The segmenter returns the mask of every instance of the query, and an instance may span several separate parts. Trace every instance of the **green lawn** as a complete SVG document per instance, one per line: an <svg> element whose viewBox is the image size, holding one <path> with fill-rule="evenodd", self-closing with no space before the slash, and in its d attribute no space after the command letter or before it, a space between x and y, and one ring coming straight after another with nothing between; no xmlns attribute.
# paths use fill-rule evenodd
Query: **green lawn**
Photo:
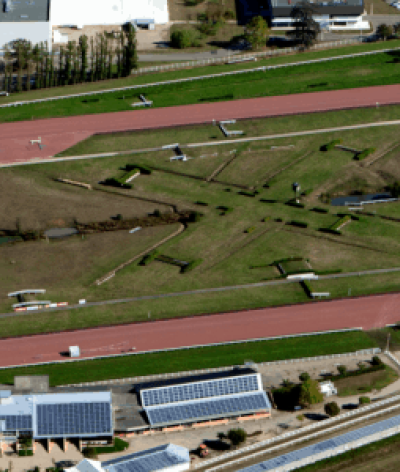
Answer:
<svg viewBox="0 0 400 472"><path fill-rule="evenodd" d="M118 378L141 376L235 365L242 365L245 361L250 359L256 362L263 362L295 358L334 354L376 347L374 343L365 332L358 332L337 333L307 337L299 337L287 339L264 341L213 347L148 354L144 354L115 358L51 365L0 370L0 384L12 384L14 375L49 375L52 386L83 382L97 381Z"/></svg>
<svg viewBox="0 0 400 472"><path fill-rule="evenodd" d="M0 109L0 122L6 122L39 118L44 118L132 110L131 104L137 101L140 94L144 94L153 101L155 107L164 107L268 96L342 89L399 83L397 67L393 65L398 58L400 52L388 53L339 60L329 63L329 67L324 63L308 64L291 68L275 69L264 72L259 71L198 81L164 85L148 88L144 87L133 91L124 91L99 95L88 100L84 97L20 106L22 107Z"/></svg>

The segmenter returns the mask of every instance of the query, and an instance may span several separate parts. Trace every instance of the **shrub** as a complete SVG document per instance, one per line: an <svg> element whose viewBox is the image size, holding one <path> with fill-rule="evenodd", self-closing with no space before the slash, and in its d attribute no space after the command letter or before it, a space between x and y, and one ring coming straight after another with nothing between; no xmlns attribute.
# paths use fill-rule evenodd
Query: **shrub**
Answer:
<svg viewBox="0 0 400 472"><path fill-rule="evenodd" d="M328 213L329 211L330 210L320 207L315 207L310 210L318 213Z"/></svg>
<svg viewBox="0 0 400 472"><path fill-rule="evenodd" d="M235 428L237 429L232 429L228 431L227 437L231 442L233 446L237 446L242 443L246 441L247 435L246 431L241 428Z"/></svg>
<svg viewBox="0 0 400 472"><path fill-rule="evenodd" d="M156 257L160 255L159 251L155 250L154 250L150 252L143 257L140 263L140 265L144 265L145 266L151 263Z"/></svg>
<svg viewBox="0 0 400 472"><path fill-rule="evenodd" d="M309 380L310 380L310 375L306 372L304 372L300 374L299 379L303 382Z"/></svg>
<svg viewBox="0 0 400 472"><path fill-rule="evenodd" d="M304 208L305 206L304 204L294 201L288 201L290 202L286 202L286 206L287 205L299 208Z"/></svg>
<svg viewBox="0 0 400 472"><path fill-rule="evenodd" d="M196 201L195 204L203 206L208 206L208 203L201 201Z"/></svg>
<svg viewBox="0 0 400 472"><path fill-rule="evenodd" d="M347 367L343 365L339 365L337 368L338 371L341 376L346 376L347 372Z"/></svg>
<svg viewBox="0 0 400 472"><path fill-rule="evenodd" d="M199 222L201 219L203 215L202 213L196 211L192 211L189 216L188 221L189 222Z"/></svg>
<svg viewBox="0 0 400 472"><path fill-rule="evenodd" d="M266 222L270 220L272 218L269 216L264 217L261 221L263 222Z"/></svg>
<svg viewBox="0 0 400 472"><path fill-rule="evenodd" d="M300 387L299 401L300 405L305 406L310 406L308 405L319 403L323 401L323 395L320 390L319 383L315 380L310 379L302 383Z"/></svg>
<svg viewBox="0 0 400 472"><path fill-rule="evenodd" d="M97 453L95 448L91 446L89 446L83 450L83 454L86 458L91 459L97 459Z"/></svg>
<svg viewBox="0 0 400 472"><path fill-rule="evenodd" d="M376 149L374 148L369 148L365 149L359 153L356 154L355 159L355 160L360 161L367 157L369 155L376 151Z"/></svg>
<svg viewBox="0 0 400 472"><path fill-rule="evenodd" d="M283 222L283 219L281 218L277 218L276 217L275 222Z"/></svg>
<svg viewBox="0 0 400 472"><path fill-rule="evenodd" d="M117 222L118 221L122 221L123 219L123 218L122 214L117 214L116 217Z"/></svg>
<svg viewBox="0 0 400 472"><path fill-rule="evenodd" d="M194 30L186 29L183 29L172 32L171 37L171 43L172 47L176 48L181 49L192 47L200 45L199 41L198 36Z"/></svg>
<svg viewBox="0 0 400 472"><path fill-rule="evenodd" d="M334 140L320 147L320 151L326 152L335 148L335 146L342 143L342 140L340 139L336 139L338 140Z"/></svg>
<svg viewBox="0 0 400 472"><path fill-rule="evenodd" d="M303 421L305 418L306 417L302 414L297 415L296 417L299 421Z"/></svg>
<svg viewBox="0 0 400 472"><path fill-rule="evenodd" d="M340 408L338 404L334 401L327 403L324 405L324 409L327 415L331 416L329 417L337 416L340 412Z"/></svg>
<svg viewBox="0 0 400 472"><path fill-rule="evenodd" d="M272 199L260 199L260 202L267 203L276 203L279 201Z"/></svg>
<svg viewBox="0 0 400 472"><path fill-rule="evenodd" d="M153 213L153 214L155 217L159 217L161 216L161 212L157 209L155 209Z"/></svg>
<svg viewBox="0 0 400 472"><path fill-rule="evenodd" d="M380 357L378 356L374 356L372 359L372 364L375 366L379 366L383 365L383 363Z"/></svg>
<svg viewBox="0 0 400 472"><path fill-rule="evenodd" d="M359 405L362 405L371 403L371 399L369 397L365 396L361 396L360 398L359 396Z"/></svg>
<svg viewBox="0 0 400 472"><path fill-rule="evenodd" d="M128 164L125 166L125 170L128 172L133 171L140 171L141 175L142 174L150 175L152 173L152 169L144 165Z"/></svg>
<svg viewBox="0 0 400 472"><path fill-rule="evenodd" d="M224 17L226 20L230 20L235 19L236 16L234 11L230 9L229 9L224 12Z"/></svg>
<svg viewBox="0 0 400 472"><path fill-rule="evenodd" d="M295 226L303 228L307 228L308 227L308 223L303 222L295 220L292 220L289 224L293 226Z"/></svg>
<svg viewBox="0 0 400 472"><path fill-rule="evenodd" d="M186 265L181 268L181 273L185 273L192 270L203 262L203 260L201 259L196 259L196 260L189 262L190 263Z"/></svg>
<svg viewBox="0 0 400 472"><path fill-rule="evenodd" d="M245 230L245 233L249 233L253 232L256 228L257 227L253 226L248 228Z"/></svg>
<svg viewBox="0 0 400 472"><path fill-rule="evenodd" d="M241 195L247 196L250 197L255 197L256 193L257 192L255 192L239 191L238 194Z"/></svg>

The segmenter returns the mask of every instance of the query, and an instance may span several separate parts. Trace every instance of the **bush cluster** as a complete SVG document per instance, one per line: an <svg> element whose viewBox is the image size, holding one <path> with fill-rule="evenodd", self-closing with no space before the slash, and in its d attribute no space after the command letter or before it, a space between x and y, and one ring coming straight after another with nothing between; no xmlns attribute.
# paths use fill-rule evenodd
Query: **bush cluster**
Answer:
<svg viewBox="0 0 400 472"><path fill-rule="evenodd" d="M329 417L337 416L340 412L340 408L338 404L336 402L332 401L325 404L324 409L327 415L331 416Z"/></svg>
<svg viewBox="0 0 400 472"><path fill-rule="evenodd" d="M376 151L376 149L374 148L367 148L365 149L359 153L356 154L355 159L355 160L360 161L367 157L369 155Z"/></svg>
<svg viewBox="0 0 400 472"><path fill-rule="evenodd" d="M341 144L342 142L341 138L336 140L334 140L320 147L320 151L326 152L331 150L335 148L335 146Z"/></svg>
<svg viewBox="0 0 400 472"><path fill-rule="evenodd" d="M330 380L333 381L338 380L349 377L355 377L366 373L370 373L378 371L385 370L386 366L382 361L381 364L375 365L370 366L372 367L363 367L358 370L352 371L347 371L347 368L341 369L345 366L339 366L338 369L340 373L338 375L326 376L326 380Z"/></svg>
<svg viewBox="0 0 400 472"><path fill-rule="evenodd" d="M181 29L173 32L172 33L170 38L172 47L179 49L183 49L191 47L198 47L201 45L199 39L199 35L196 31L189 29Z"/></svg>

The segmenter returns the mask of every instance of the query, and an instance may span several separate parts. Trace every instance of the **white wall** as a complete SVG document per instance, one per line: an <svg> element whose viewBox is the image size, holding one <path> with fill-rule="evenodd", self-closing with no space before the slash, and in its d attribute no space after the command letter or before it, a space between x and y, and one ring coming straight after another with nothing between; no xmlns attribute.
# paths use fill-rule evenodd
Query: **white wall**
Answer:
<svg viewBox="0 0 400 472"><path fill-rule="evenodd" d="M135 19L154 19L156 23L161 24L169 22L168 5L168 0L51 0L51 19L52 25L115 25L119 25Z"/></svg>
<svg viewBox="0 0 400 472"><path fill-rule="evenodd" d="M49 22L0 22L0 50L3 49L4 45L14 40L23 39L29 40L33 44L47 41L51 51L52 37Z"/></svg>

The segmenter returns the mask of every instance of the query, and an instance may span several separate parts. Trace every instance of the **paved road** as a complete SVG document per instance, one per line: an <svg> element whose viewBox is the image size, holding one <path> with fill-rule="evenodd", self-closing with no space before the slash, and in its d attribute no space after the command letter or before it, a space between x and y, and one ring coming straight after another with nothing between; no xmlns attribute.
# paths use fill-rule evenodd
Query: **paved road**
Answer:
<svg viewBox="0 0 400 472"><path fill-rule="evenodd" d="M0 124L0 164L39 161L47 159L96 133L151 129L210 123L215 120L258 118L356 108L370 107L377 105L400 104L400 85L381 86L322 92L307 93L240 100L224 102L130 111L102 114ZM39 149L38 144L31 144L29 140L34 140L41 136L44 149Z"/></svg>
<svg viewBox="0 0 400 472"><path fill-rule="evenodd" d="M111 354L117 354L135 348L136 352L145 352L154 350L267 337L308 332L357 327L368 329L382 327L388 324L397 322L400 318L400 294L387 294L368 297L330 301L286 307L261 309L152 322L52 334L8 339L0 341L0 366L20 365L35 363L67 360L60 353L67 351L69 346L80 345L83 358Z"/></svg>

